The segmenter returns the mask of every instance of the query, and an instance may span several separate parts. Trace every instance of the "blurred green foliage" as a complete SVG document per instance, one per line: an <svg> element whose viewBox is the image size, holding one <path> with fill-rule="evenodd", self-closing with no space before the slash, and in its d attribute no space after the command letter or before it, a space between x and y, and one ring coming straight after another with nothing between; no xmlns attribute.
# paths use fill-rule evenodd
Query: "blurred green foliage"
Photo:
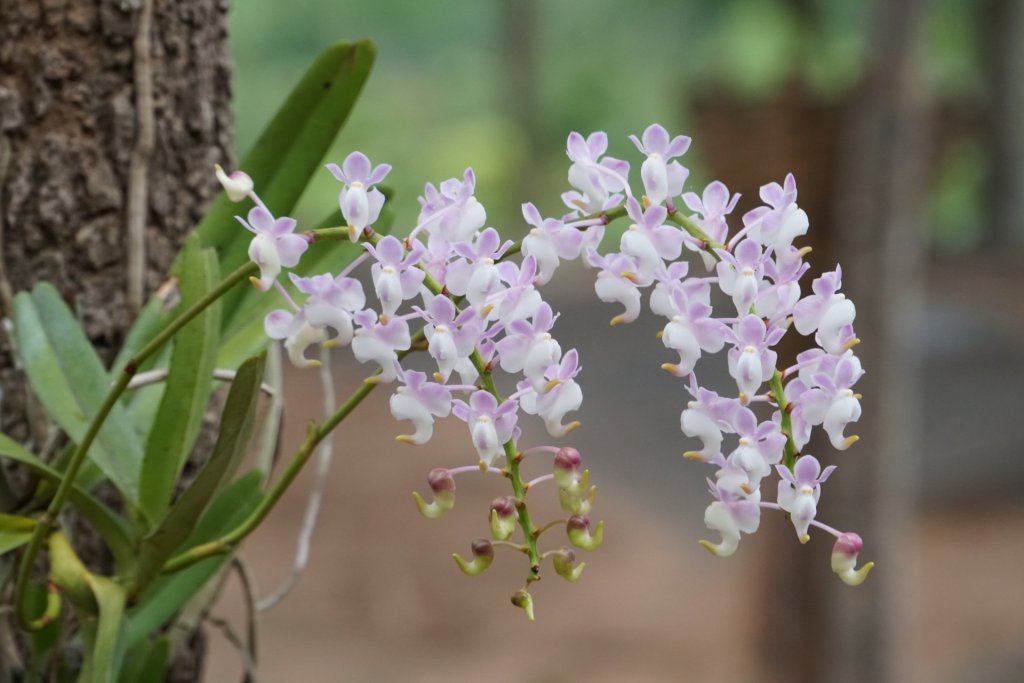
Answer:
<svg viewBox="0 0 1024 683"><path fill-rule="evenodd" d="M752 105L780 96L786 83L798 82L822 101L835 102L853 93L871 49L868 4L859 0L659 0L566 2L557 0L433 0L429 2L305 0L287 3L253 0L233 6L230 34L235 56L237 145L243 152L306 64L327 43L342 38L372 37L379 45L378 64L360 103L330 156L339 162L353 148L396 167L387 183L396 190L396 232L400 234L415 221L423 182L457 176L471 163L478 174L479 195L489 210L489 221L512 232L520 224L518 204L530 198L545 212L557 213L566 170L563 141L569 130L609 132L612 155L629 158L633 148L625 138L657 120L672 131L688 132L687 104L701 92L724 92ZM936 0L927 25L927 85L941 101L974 103L981 97L977 3L958 0ZM961 219L979 210L978 182L952 185L949 179L970 176L972 160L959 152L960 142L945 153L935 203L942 227L933 233L941 247L971 242L960 233L977 223ZM532 128L524 129L506 85L511 61L517 58L508 43L529 45L533 56ZM332 205L338 187L325 171L311 186L298 214L300 221L317 221ZM507 36L509 12L536 10L529 36ZM702 182L699 139L688 157L696 182Z"/></svg>

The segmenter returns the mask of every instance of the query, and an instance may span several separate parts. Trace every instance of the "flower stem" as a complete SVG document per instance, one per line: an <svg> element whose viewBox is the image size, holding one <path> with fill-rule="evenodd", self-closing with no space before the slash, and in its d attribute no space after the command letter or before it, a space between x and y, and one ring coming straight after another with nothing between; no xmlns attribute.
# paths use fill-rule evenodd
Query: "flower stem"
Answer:
<svg viewBox="0 0 1024 683"><path fill-rule="evenodd" d="M788 469L793 470L798 454L792 435L792 417L789 411L789 402L785 395L782 380L782 373L776 368L770 382L770 392L780 411L781 417L781 431L786 437L786 443L784 448L783 463Z"/></svg>
<svg viewBox="0 0 1024 683"><path fill-rule="evenodd" d="M693 237L701 241L704 245L704 250L720 262L721 258L715 250L721 249L725 249L725 246L714 241L690 219L682 215L677 209L668 214L668 219L681 227Z"/></svg>
<svg viewBox="0 0 1024 683"><path fill-rule="evenodd" d="M316 450L316 446L356 408L377 385L372 383L364 383L345 401L339 409L320 426L310 425L306 438L289 463L285 471L251 515L233 530L217 539L194 547L169 560L163 569L164 574L180 571L204 559L229 552L256 528L267 516ZM540 564L540 555L537 548L537 533L525 503L526 487L519 471L519 461L515 442L511 440L504 445L508 468L508 474L517 503L519 523L526 539L525 551L531 561L531 574L527 582L537 581ZM481 378L484 388L501 403L502 399L495 386L489 369L478 351L473 352L471 359ZM347 226L322 229L305 233L311 241L348 237ZM451 297L428 272L423 283L435 295L445 295L458 304L462 297ZM610 221L625 215L624 206L586 218ZM503 260L521 251L521 242L516 242L501 256ZM364 236L364 240L376 245L382 237L374 232ZM425 338L424 330L420 330L414 337L411 349L416 347L416 342ZM400 358L406 355L407 351L400 354Z"/></svg>
<svg viewBox="0 0 1024 683"><path fill-rule="evenodd" d="M516 503L519 524L525 536L526 550L532 568L526 583L539 580L540 559L534 525L532 521L525 501L526 487L519 470L519 458L514 438L503 444L508 467L508 477L511 483ZM479 374L482 386L489 393L501 404L503 400L495 385L490 369L477 349L470 354L470 359ZM443 288L437 280L427 272L423 283L434 295L446 295Z"/></svg>
<svg viewBox="0 0 1024 683"><path fill-rule="evenodd" d="M318 445L377 387L377 383L363 382L344 402L336 411L319 426L312 422L307 429L306 438L291 459L281 477L276 481L257 507L245 520L232 530L215 540L198 545L170 559L163 567L163 573L172 573L186 568L204 559L230 552L243 540L256 529L273 509L315 452ZM413 337L410 349L399 354L400 359L408 355L425 336L421 329Z"/></svg>
<svg viewBox="0 0 1024 683"><path fill-rule="evenodd" d="M163 573L172 573L188 567L204 559L229 552L261 524L293 482L315 451L320 442L373 391L376 385L363 383L319 428L315 423L310 423L305 439L299 449L289 462L285 470L256 508L243 522L226 534L212 541L198 545L172 558L163 568Z"/></svg>
<svg viewBox="0 0 1024 683"><path fill-rule="evenodd" d="M244 280L258 268L254 263L248 263L237 269L215 288L177 317L126 364L124 369L108 392L102 404L90 423L85 435L73 453L58 487L45 512L35 528L19 564L15 588L15 600L19 621L23 628L30 628L35 620L30 617L27 600L30 577L37 556L45 539L56 520L71 491L78 473L84 462L88 451L107 417L126 389L139 367L183 327L239 282Z"/></svg>

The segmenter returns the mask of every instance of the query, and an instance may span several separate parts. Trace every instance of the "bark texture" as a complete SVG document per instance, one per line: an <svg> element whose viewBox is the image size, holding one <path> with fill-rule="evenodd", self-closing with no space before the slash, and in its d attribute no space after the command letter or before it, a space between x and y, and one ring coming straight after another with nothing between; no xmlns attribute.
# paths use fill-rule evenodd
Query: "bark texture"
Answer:
<svg viewBox="0 0 1024 683"><path fill-rule="evenodd" d="M111 361L133 316L129 300L129 243L143 244L136 293L149 294L164 279L172 259L218 188L210 179L213 163L231 166L230 64L226 30L227 0L0 0L0 314L9 317L12 295L44 279L55 284L72 307L105 361ZM38 448L45 439L45 425L37 418L20 372L15 366L6 335L0 335L0 431ZM99 545L79 536L75 544L86 563L103 572L106 562ZM129 197L135 195L141 239L129 236Z"/></svg>
<svg viewBox="0 0 1024 683"><path fill-rule="evenodd" d="M3 264L10 293L30 288L39 280L51 280L74 305L90 338L108 355L118 346L130 318L127 306L126 200L129 186L129 165L138 130L133 46L139 9L116 0L0 0L0 222ZM171 260L217 188L210 180L211 165L229 160L231 137L229 58L226 46L226 0L154 0L150 43L152 62L154 145L149 161L145 229L147 290L151 291L165 275ZM20 380L6 351L1 362L4 399L3 430L16 438L28 438L17 396Z"/></svg>

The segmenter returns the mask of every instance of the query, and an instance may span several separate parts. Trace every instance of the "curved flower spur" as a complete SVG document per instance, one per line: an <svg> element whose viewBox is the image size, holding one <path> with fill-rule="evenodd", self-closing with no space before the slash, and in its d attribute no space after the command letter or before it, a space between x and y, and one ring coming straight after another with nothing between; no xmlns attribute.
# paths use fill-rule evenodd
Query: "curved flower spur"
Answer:
<svg viewBox="0 0 1024 683"><path fill-rule="evenodd" d="M473 541L470 560L455 554L456 564L469 575L489 568L498 549L513 549L528 557L527 579L511 600L533 618L533 601L527 588L541 577L542 562L549 557L557 574L574 582L584 566L568 546L540 550L541 534L561 526L570 546L590 552L602 544L603 524L590 524L594 492L577 450L553 443L520 448L520 414L539 416L552 439L562 439L580 424L565 417L581 406L583 394L575 379L582 367L576 349L563 350L551 333L558 316L539 293L562 261L580 258L597 272L595 291L600 299L622 305L612 324L634 322L648 289L650 310L668 320L659 337L680 359L662 367L686 381L689 399L679 421L684 435L700 439L701 447L684 455L715 467L705 522L722 540L701 543L717 556L732 555L743 534L756 532L763 508L786 512L804 543L812 526L836 536L832 569L852 586L862 582L873 564L855 568L862 540L815 520L822 485L835 468L801 452L814 427L823 426L834 446L843 451L857 440L844 430L860 416L859 396L851 388L864 372L853 353L855 306L840 292L840 268L814 281L811 294L801 298L800 278L807 272L806 249L791 244L809 228L791 175L760 190L765 205L742 216L742 227L729 237L728 217L739 199L717 180L698 193L682 192L690 172L678 161L691 142L654 124L632 141L643 155L640 195L629 186L629 162L605 156L607 135L568 136L570 190L561 195L568 211L560 217L544 218L532 203L522 205L529 235L519 244L503 240L476 197L474 171L425 188L418 221L404 240L380 236L372 229L385 199L376 187L392 169L357 152L329 170L342 184L339 199L347 236L366 250L341 273L292 279L307 299L297 304L277 280L281 267L294 265L298 239L315 240L317 231L293 236L291 219L272 219L244 174L218 174L233 199L250 196L267 216L243 224L257 234L250 252L261 267L258 289L276 288L289 306L266 316L267 334L284 341L290 358L299 366L315 365L303 355L309 344L350 345L357 360L377 367L366 383L396 385L389 407L396 419L412 422L413 432L396 438L413 446L430 443L435 419L452 415L466 424L472 455L466 463L432 469L428 478L432 500L413 494L422 515L437 519L455 506L456 480L473 473L507 478L511 492L495 500L488 511L490 538ZM725 349L736 392L720 394L701 386L695 373L703 356ZM554 488L566 517L541 524L531 517L527 494L537 486ZM816 342L788 368L780 368L774 347L792 327ZM598 252L607 224L626 217L631 221L615 251ZM350 275L366 262L379 307L368 307L361 283ZM433 363L426 373L412 369L403 358L421 348ZM528 481L520 467L551 457L548 472ZM713 311L710 292L717 286L731 301L732 310ZM762 501L761 482L777 474L776 502ZM700 255L695 265L679 259L691 252Z"/></svg>
<svg viewBox="0 0 1024 683"><path fill-rule="evenodd" d="M264 326L269 337L283 340L290 360L301 368L318 364L304 355L310 345L350 346L357 360L377 367L365 383L395 385L389 404L394 418L412 423L413 432L396 437L405 444L426 445L432 437L434 420L451 415L464 422L470 434L465 462L433 469L428 476L430 495L413 494L422 515L437 519L455 506L456 479L481 474L509 480L510 493L495 500L488 511L490 537L473 541L471 558L454 555L458 568L471 575L484 571L493 562L496 549L516 550L529 558L525 585L512 598L532 618L534 604L527 588L540 578L545 560L566 580L575 581L584 569L571 548L590 551L600 546L604 526L592 527L588 516L595 496L578 451L552 443L520 449L520 414L538 415L553 439L563 438L581 423L565 418L582 404L582 392L575 379L582 368L574 348L564 352L551 331L558 317L537 289L550 278L561 259L578 257L584 245L597 243L605 220L592 221L588 226L543 223L527 248L502 240L495 228L485 228L486 210L474 196L475 178L470 168L462 178L426 186L417 223L405 240L373 232L384 198L375 187L391 169L386 165L374 166L358 151L330 171L343 185L339 199L347 236L364 245L365 252L339 274L326 273L304 278L288 273L304 300L297 303L277 280L281 268L262 268L258 289L277 288L287 306L267 315ZM540 524L531 517L528 496L535 489L553 492L566 515ZM258 198L237 172L221 181L240 190L230 196ZM354 275L365 263L377 306L366 307L366 291ZM404 356L422 348L430 365L427 372L414 369ZM558 528L565 529L564 544L543 550L540 545ZM315 231L293 236L306 244L317 237ZM526 467L542 469L532 480L525 477ZM526 253L517 264L507 256L521 250Z"/></svg>
<svg viewBox="0 0 1024 683"><path fill-rule="evenodd" d="M669 321L659 335L665 347L679 353L679 362L661 366L673 375L687 379L690 399L681 415L681 431L703 444L684 455L717 468L708 482L713 501L705 512L706 525L721 534L721 542L700 542L718 557L734 554L742 534L757 531L762 509L783 510L792 521L800 541L807 542L811 525L836 537L832 568L847 584L856 585L864 580L873 563L854 569L863 542L857 534L843 533L815 519L822 485L836 466L822 467L814 456L801 453L814 427L822 426L836 450L847 450L858 438L844 434L846 427L860 418L860 396L851 389L864 372L852 349L859 342L854 333L855 305L841 293L840 267L813 281L811 293L802 298L799 281L809 267L803 259L811 249L792 246L810 227L806 213L798 207L795 177L761 187L763 205L742 216L742 227L730 237L727 219L739 199L720 181L711 182L700 194L681 191L689 172L675 159L687 151L691 140L682 136L672 138L656 123L631 141L647 157L641 166L642 204L629 188L627 167L600 158L607 144L581 146L578 133L568 137L569 182L576 190L563 196L570 211L561 221L579 220L584 209L599 204L607 216L626 214L633 222L620 239L619 250L601 254L589 247L585 262L598 269L595 290L600 300L622 304L624 311L611 320L613 325L637 319L644 290L650 289L650 310ZM735 382L735 396L722 395L701 386L694 371L703 355L727 348L729 374ZM794 365L780 369L775 347L793 326L800 334L813 337L816 346L799 355ZM689 264L679 261L680 244L699 254L708 276L695 277ZM761 482L775 472L778 476L776 502L761 501ZM710 297L713 286L730 298L734 309L714 314ZM609 172L594 171L615 167L615 184L608 181ZM675 202L680 198L689 212L685 214ZM728 435L734 445L723 450Z"/></svg>

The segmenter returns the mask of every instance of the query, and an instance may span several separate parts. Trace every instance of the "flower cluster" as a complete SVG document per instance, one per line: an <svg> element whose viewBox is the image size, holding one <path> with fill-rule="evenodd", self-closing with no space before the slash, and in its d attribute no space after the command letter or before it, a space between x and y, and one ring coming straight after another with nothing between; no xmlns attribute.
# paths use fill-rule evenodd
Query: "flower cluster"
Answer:
<svg viewBox="0 0 1024 683"><path fill-rule="evenodd" d="M532 616L533 604L526 587L539 578L541 560L550 556L557 574L574 581L583 567L568 547L540 552L537 538L548 529L562 524L572 547L593 551L601 542L604 526L589 524L594 491L575 448L549 444L519 449L521 415L538 415L552 439L561 439L580 424L565 417L582 404L577 350L564 350L551 332L559 316L539 293L562 261L579 259L596 270L595 292L601 300L623 306L611 323L631 323L639 317L645 290L651 312L667 320L659 338L679 359L661 367L685 381L690 398L681 414L681 430L702 444L684 455L715 467L705 524L722 535L720 543L701 542L718 556L734 553L743 534L757 531L762 509L784 510L804 543L812 526L836 535L832 569L848 584L862 583L872 564L855 569L862 542L856 534L840 532L815 519L821 487L835 469L802 452L814 427L821 426L836 449L845 450L857 440L844 432L860 415L859 395L852 388L864 371L853 352L855 307L842 293L839 267L814 280L807 295L800 289L809 250L792 244L809 229L793 177L761 187L762 206L746 213L731 237L727 219L740 199L718 180L697 193L684 191L689 172L680 161L691 141L653 124L632 141L642 155L640 195L630 188L630 163L607 156L607 135L571 133L567 145L570 190L561 196L569 211L559 217L544 217L532 203L522 205L528 233L519 244L503 240L475 195L474 172L424 188L417 224L403 240L374 231L385 197L376 187L392 169L356 152L328 170L342 185L338 199L348 237L366 250L340 274L289 277L306 299L297 304L278 281L282 267L294 267L315 233L296 236L292 219L272 217L243 174L218 174L232 199L252 198L257 205L241 223L255 234L249 251L261 274L252 281L261 290L277 287L289 307L269 313L264 324L269 337L283 340L291 361L300 366L316 365L304 355L310 344L350 345L356 360L377 367L369 382L394 385L390 412L414 428L398 440L419 446L431 440L435 419L452 415L466 424L475 458L468 464L433 469L428 477L433 500L413 494L422 515L435 519L455 506L455 476L479 471L508 478L512 494L494 499L489 510L491 538L473 542L471 560L454 556L461 570L474 575L491 565L496 547L513 546L530 557L530 574L512 601ZM533 486L551 481L567 518L540 526L531 519L526 498ZM699 384L695 371L702 357L725 350L735 390L720 394ZM815 343L788 367L780 366L776 346L792 327ZM629 219L616 251L599 251L608 223ZM551 455L551 470L525 481L519 465ZM403 358L414 349L424 349L431 360L429 372L414 370ZM352 275L366 261L377 306L368 307L363 283ZM762 500L762 482L776 477L775 503ZM521 545L509 540L521 529Z"/></svg>
<svg viewBox="0 0 1024 683"><path fill-rule="evenodd" d="M603 156L608 143L602 133L585 139L574 133L568 139L569 181L575 190L563 196L572 211L561 219L569 225L597 207L607 216L623 210L631 222L615 251L600 254L593 248L585 248L585 262L598 270L594 291L601 300L624 307L611 324L633 322L641 311L642 291L649 289L649 309L667 321L659 336L664 346L678 355L678 361L661 366L671 374L688 380L690 399L680 417L683 434L700 439L701 447L684 455L717 468L708 482L713 500L705 512L706 526L722 534L720 543L702 542L714 555L729 556L737 549L741 534L757 531L762 509L781 509L790 517L800 542L807 542L811 525L837 536L833 565L842 580L853 585L863 581L872 564L853 570L862 541L854 534L843 534L815 519L821 487L836 466L823 467L813 455L800 453L815 426L822 426L836 450L847 450L858 438L844 434L847 426L861 417L860 397L852 388L864 372L852 349L858 342L853 329L855 305L841 293L840 267L814 280L809 294L802 296L800 281L810 267L803 259L810 250L792 245L810 227L806 213L798 207L795 177L761 187L763 205L742 215L742 227L730 237L727 219L740 199L717 180L700 193L682 191L689 172L677 159L689 149L689 137L671 137L662 126L652 125L631 141L645 157L640 170L643 193L639 199L630 191L627 163ZM700 385L694 371L703 355L716 353L727 348L728 369L736 391L723 396ZM792 366L780 368L776 346L793 326L801 335L812 336L816 346L798 355ZM776 502L762 501L762 481L777 475ZM700 254L704 274L691 273L691 263L679 260L685 249ZM711 302L722 297L731 303L715 312ZM735 434L731 449L723 446Z"/></svg>
<svg viewBox="0 0 1024 683"><path fill-rule="evenodd" d="M304 355L311 344L350 346L356 359L377 369L367 382L395 386L389 405L394 418L412 423L412 432L397 437L400 442L422 446L432 438L435 419L452 415L466 424L474 456L471 463L435 469L428 475L433 501L413 494L421 514L436 519L455 505L455 477L474 472L502 476L511 482L510 495L495 499L489 510L491 538L474 541L470 561L455 554L457 564L466 574L477 574L491 565L495 547L512 546L531 559L527 585L540 577L541 561L550 556L556 573L571 581L583 570L569 546L541 552L537 545L542 532L561 525L571 546L590 551L600 546L604 525L591 526L589 518L594 492L577 450L548 443L519 450L521 415L539 416L551 438L562 438L581 424L565 417L581 406L583 394L575 379L582 367L575 349L564 351L552 332L558 316L537 289L550 278L561 259L577 258L585 245L597 244L604 221L596 221L589 230L542 221L533 206L524 207L524 217L535 224L518 263L508 258L512 245L486 224L486 210L476 198L473 170L438 185L426 184L418 222L404 240L374 231L385 198L377 186L391 170L387 165L374 166L358 151L328 169L341 184L339 203L349 238L362 244L366 251L341 273L289 278L305 299L298 304L278 280L282 266L294 266L312 238L294 235L292 219L274 219L241 174L221 179L234 196L250 196L257 204L243 224L255 233L249 255L261 270L253 282L261 290L277 287L288 307L273 311L264 319L267 336L282 340L291 362L304 368L318 364ZM529 515L527 492L548 481L567 516L540 526ZM425 349L431 366L428 372L416 370L403 358L415 347ZM547 472L527 481L519 468L525 459L548 462ZM353 272L365 262L377 305L367 307L367 291ZM532 616L532 600L524 587L513 600ZM517 528L522 529L522 544L511 541Z"/></svg>

